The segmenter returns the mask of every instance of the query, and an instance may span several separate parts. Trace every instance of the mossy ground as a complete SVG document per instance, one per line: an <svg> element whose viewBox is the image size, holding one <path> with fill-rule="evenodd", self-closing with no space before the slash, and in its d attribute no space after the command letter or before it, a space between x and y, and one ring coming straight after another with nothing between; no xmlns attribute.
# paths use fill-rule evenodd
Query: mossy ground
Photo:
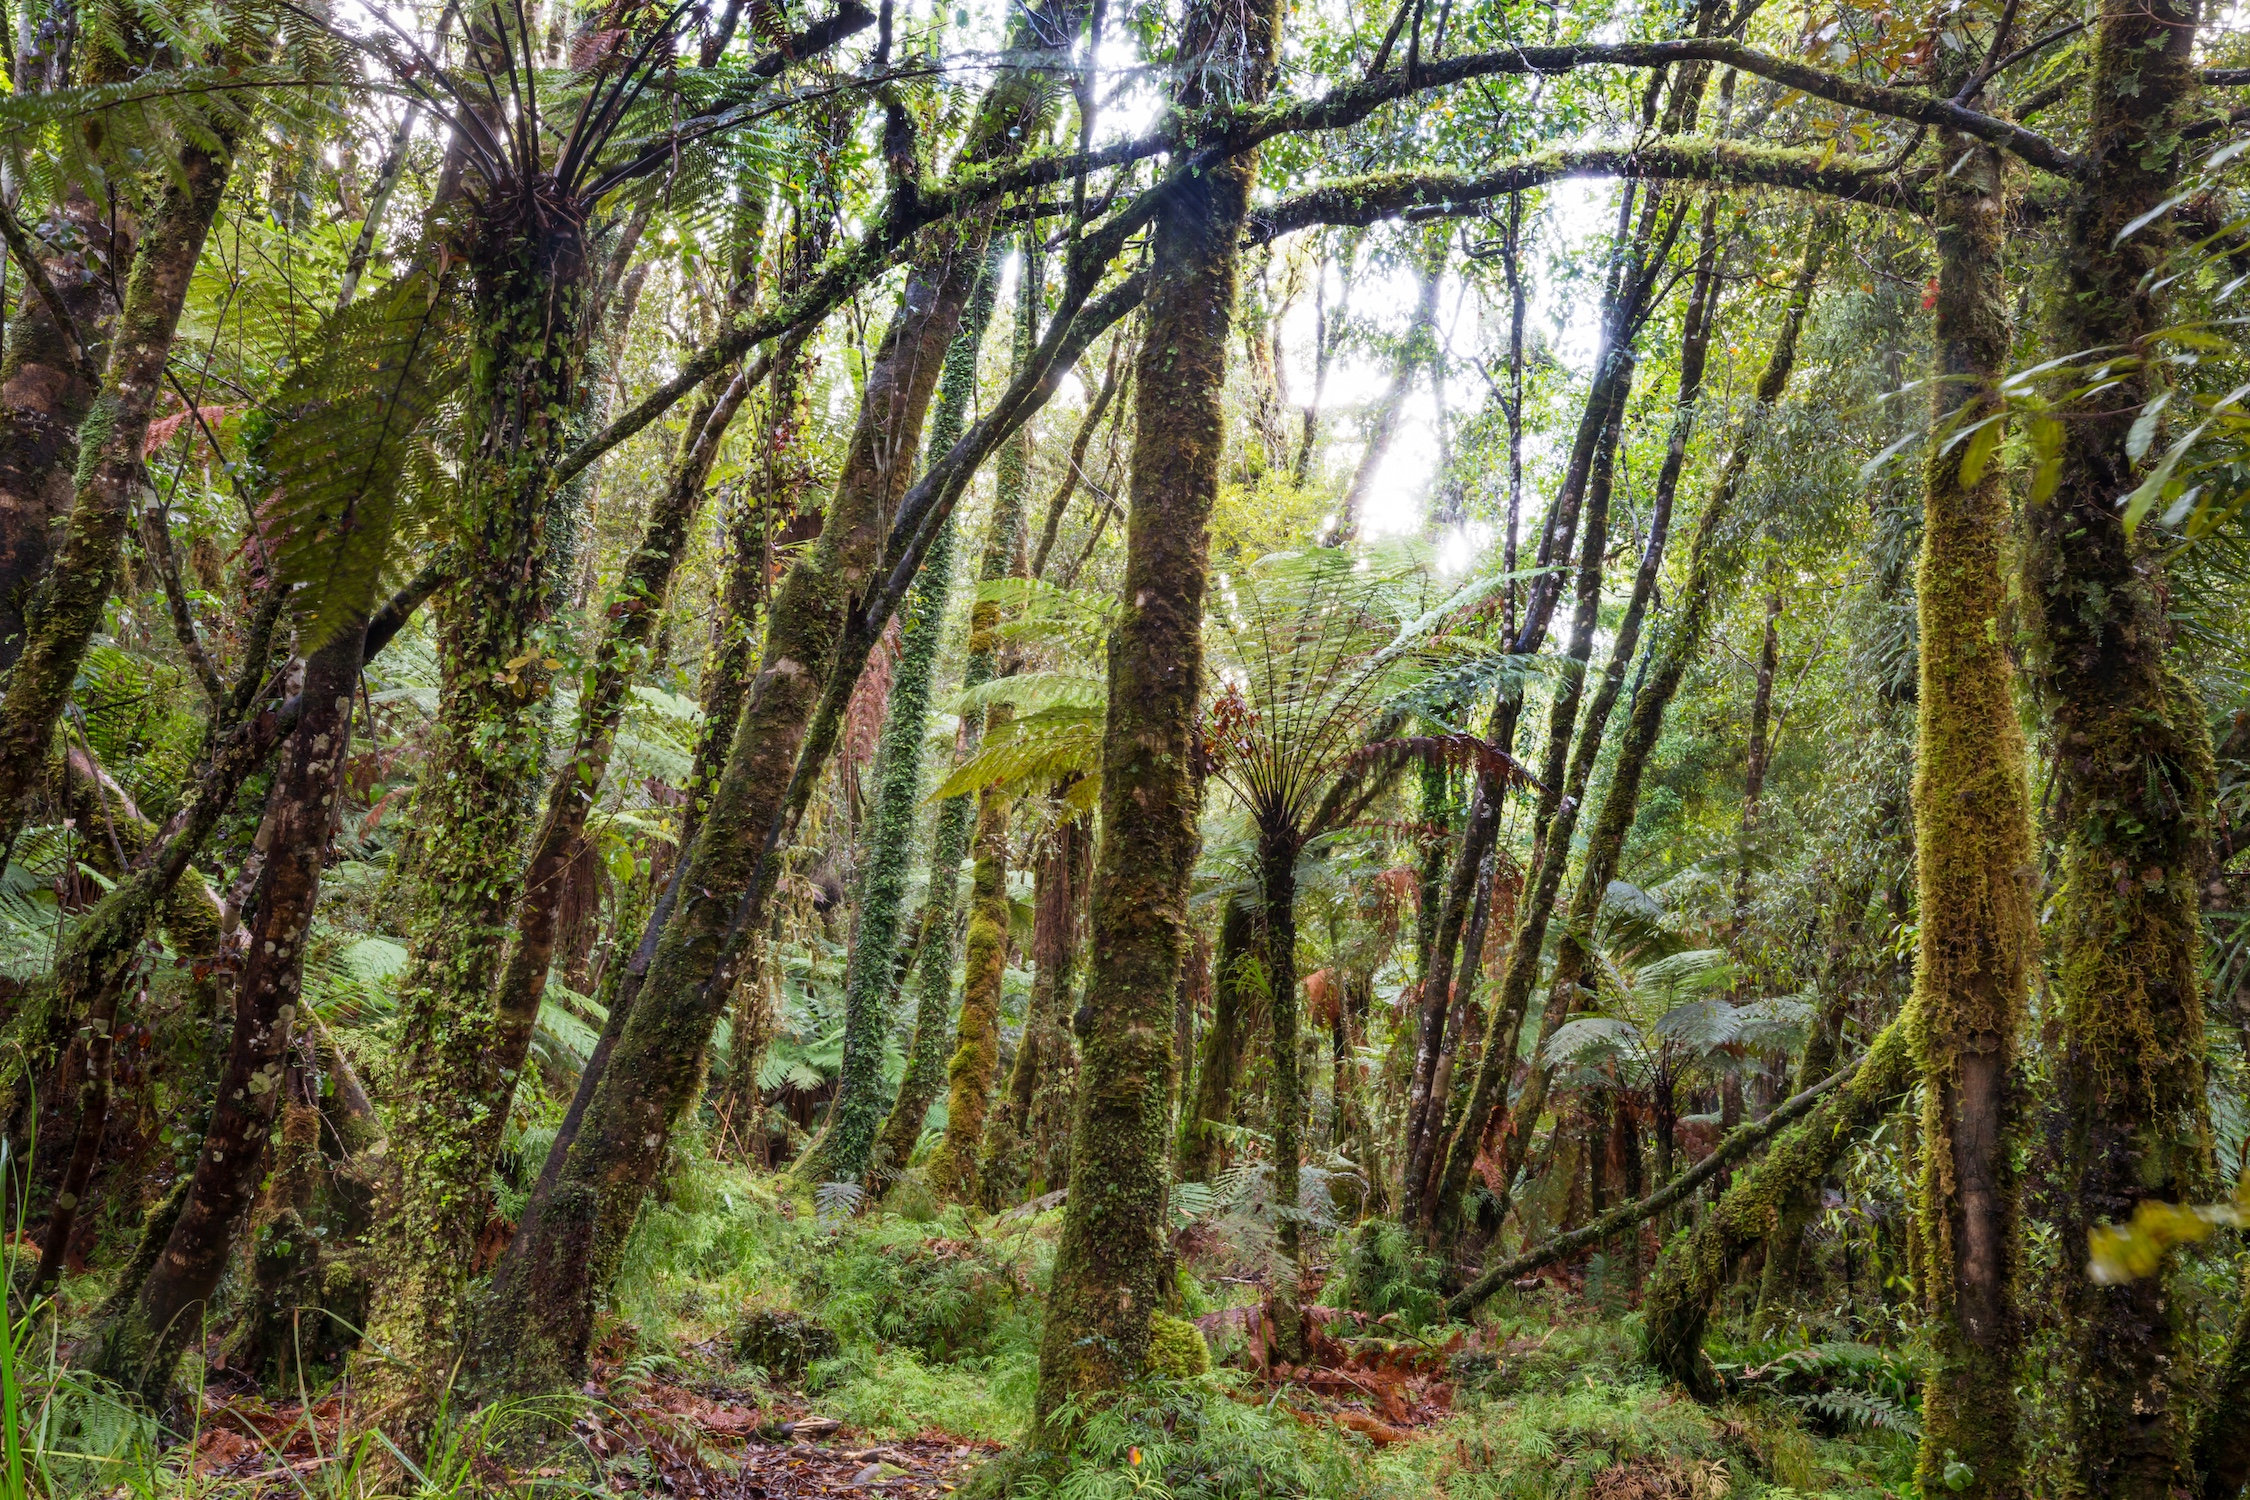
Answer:
<svg viewBox="0 0 2250 1500"><path fill-rule="evenodd" d="M844 1424L825 1448L945 1452L960 1468L930 1478L1009 1495L1124 1496L1161 1482L1174 1496L1496 1500L1908 1495L1914 1443L1902 1430L1836 1419L1802 1399L1814 1383L1756 1382L1758 1393L1705 1408L1665 1385L1640 1359L1637 1313L1551 1285L1494 1299L1474 1331L1433 1323L1408 1335L1433 1347L1468 1336L1444 1376L1452 1402L1375 1445L1297 1383L1277 1387L1226 1363L1233 1340L1211 1337L1217 1368L1187 1379L1153 1379L1121 1405L1086 1421L1077 1460L1066 1472L1021 1469L1012 1457L1033 1415L1045 1287L1061 1214L986 1217L955 1206L932 1218L827 1215L795 1180L712 1159L690 1144L672 1159L666 1190L643 1217L626 1252L617 1301L598 1329L592 1391L453 1419L421 1460L434 1495L518 1492L544 1471L615 1494L662 1493L689 1461L717 1480L775 1462L773 1424L813 1415ZM252 1492L278 1478L277 1462L314 1456L288 1392L251 1393L237 1376L211 1371L201 1437L163 1453L141 1446L122 1491L106 1478L101 1491L141 1497ZM750 1317L796 1319L834 1334L833 1353L785 1371L748 1362L739 1333ZM1198 1273L1193 1253L1182 1268L1180 1313L1195 1318L1257 1300L1258 1288ZM1773 1363L1789 1346L1727 1342L1733 1325L1715 1327L1711 1352L1732 1372ZM243 1415L271 1432L259 1447L214 1434ZM336 1495L377 1494L339 1459ZM530 1460L502 1428L541 1433ZM1887 1354L1851 1356L1893 1370L1911 1363ZM314 1390L314 1432L335 1406Z"/></svg>

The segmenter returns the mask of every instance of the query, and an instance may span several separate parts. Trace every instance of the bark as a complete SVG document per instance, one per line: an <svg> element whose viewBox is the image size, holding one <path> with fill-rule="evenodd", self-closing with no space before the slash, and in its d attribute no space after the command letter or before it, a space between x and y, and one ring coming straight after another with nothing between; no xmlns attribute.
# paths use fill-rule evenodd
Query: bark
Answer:
<svg viewBox="0 0 2250 1500"><path fill-rule="evenodd" d="M1135 438L1121 614L1110 639L1099 847L1096 856L1080 1079L1073 1123L1070 1194L1050 1285L1036 1406L1034 1447L1057 1450L1072 1442L1071 1418L1057 1416L1073 1397L1097 1399L1141 1376L1147 1359L1150 1314L1162 1305L1173 1067L1170 1004L1188 942L1187 896L1199 841L1196 715L1202 684L1201 621L1209 564L1207 527L1221 468L1227 350L1235 297L1239 236L1256 167L1247 151L1177 181L1156 210L1144 335L1135 382ZM1219 79L1232 99L1257 105L1272 88L1282 18L1275 0L1243 6L1196 5L1187 13L1178 47L1174 105L1191 114L1208 103Z"/></svg>
<svg viewBox="0 0 2250 1500"><path fill-rule="evenodd" d="M900 922L922 794L923 764L933 677L952 588L955 529L949 524L927 554L901 625L901 641L878 751L880 777L871 809L847 972L843 1058L826 1140L818 1149L820 1174L828 1179L856 1181L871 1172L888 1177L905 1161L873 1161L876 1138L885 1116L881 1072L890 1019ZM958 332L948 350L930 430L929 453L941 456L960 437L975 390L978 359L995 300L1000 254L997 244L987 254Z"/></svg>
<svg viewBox="0 0 2250 1500"><path fill-rule="evenodd" d="M1782 1103L1763 1120L1730 1132L1717 1147L1687 1172L1643 1198L1618 1207L1575 1230L1554 1237L1481 1271L1477 1278L1448 1301L1445 1312L1454 1320L1467 1322L1480 1304L1507 1284L1542 1267L1594 1247L1682 1201L1805 1115L1855 1076L1856 1065L1815 1084Z"/></svg>
<svg viewBox="0 0 2250 1500"><path fill-rule="evenodd" d="M1620 205L1610 283L1603 302L1603 346L1555 502L1549 507L1534 565L1544 574L1532 583L1522 626L1510 638L1509 651L1520 656L1536 653L1545 641L1598 453L1614 423L1621 419L1633 372L1630 343L1638 328L1643 301L1652 289L1647 235L1654 221L1645 215L1639 233L1628 243L1632 199L1629 193ZM1434 1178L1446 1100L1432 1095L1439 1054L1450 1023L1460 939L1474 899L1477 876L1496 839L1506 786L1493 775L1478 775L1434 932L1434 948L1423 957L1414 1070L1408 1099L1406 1191L1401 1211L1402 1223L1428 1224L1431 1205L1421 1188ZM1502 687L1484 737L1504 752L1512 752L1524 692L1520 682Z"/></svg>
<svg viewBox="0 0 2250 1500"><path fill-rule="evenodd" d="M1276 1214L1276 1248L1281 1263L1271 1299L1276 1352L1293 1363L1305 1356L1302 1272L1302 1226L1298 1215L1304 1104L1295 945L1296 863L1302 841L1293 827L1268 827L1261 832L1259 852L1261 942L1271 1019L1273 1198Z"/></svg>
<svg viewBox="0 0 2250 1500"><path fill-rule="evenodd" d="M1501 990L1497 993L1468 1097L1450 1136L1441 1130L1431 1152L1445 1151L1434 1191L1423 1198L1424 1226L1434 1244L1449 1244L1458 1232L1459 1211L1491 1111L1506 1101L1505 1091L1515 1067L1517 1034L1570 854L1581 799L1564 793L1573 731L1582 699L1598 617L1614 466L1634 359L1628 348L1613 421L1602 439L1590 479L1565 678L1551 706L1541 792L1533 816L1535 868L1522 900ZM1600 725L1590 724L1580 760L1590 765ZM1549 1008L1557 1017L1575 1004L1576 986L1559 991L1567 1003ZM1435 1117L1443 1102L1433 1098L1430 1108Z"/></svg>
<svg viewBox="0 0 2250 1500"><path fill-rule="evenodd" d="M1065 475L1048 504L1038 543L1033 550L1028 575L1042 579L1070 501L1084 476L1084 463L1094 433L1118 392L1121 363L1127 342L1122 336L1113 341L1103 381L1083 417L1068 454Z"/></svg>
<svg viewBox="0 0 2250 1500"><path fill-rule="evenodd" d="M1825 231L1818 225L1809 239L1774 345L1691 540L1685 582L1672 628L1632 701L1607 790L1589 836L1550 987L1550 996L1574 994L1588 957L1577 933L1591 932L1636 815L1642 782L1661 733L1667 708L1700 648L1728 574L1719 539L1763 430L1793 371L1798 338L1826 252ZM1511 1126L1503 1150L1503 1182L1487 1186L1503 1197L1511 1190L1513 1174L1527 1155L1536 1118L1532 1105L1543 1105L1546 1071L1536 1060L1524 1099L1511 1109ZM1494 1008L1494 1026L1503 1029L1504 1050L1513 1056L1515 1032L1535 974L1535 953L1518 973L1518 955L1514 952ZM1668 1169L1671 1143L1668 1121L1659 1116L1659 1171ZM1686 430L1676 422L1666 469L1685 455ZM1486 1108L1501 1101L1488 1093ZM1562 1010L1551 997L1549 1010Z"/></svg>
<svg viewBox="0 0 2250 1500"><path fill-rule="evenodd" d="M1233 1104L1249 1036L1249 1007L1244 989L1243 961L1249 957L1257 923L1255 911L1243 901L1228 899L1224 903L1214 965L1212 1019L1201 1040L1196 1067L1194 1099L1182 1118L1177 1179L1189 1182L1208 1182L1222 1164L1223 1140L1215 1127L1231 1123Z"/></svg>
<svg viewBox="0 0 2250 1500"><path fill-rule="evenodd" d="M533 837L511 943L497 986L494 1064L501 1078L514 1078L523 1066L554 958L571 865L583 859L585 821L601 790L636 670L645 664L672 580L705 495L705 482L726 430L747 394L743 373L737 372L690 419L686 444L648 518L638 546L629 558L606 614L612 622L579 699L576 739L571 754L550 782L543 817ZM487 1161L498 1149L503 1111L490 1118L474 1150Z"/></svg>
<svg viewBox="0 0 2250 1500"><path fill-rule="evenodd" d="M2062 410L2058 487L2026 505L2025 601L2034 635L2033 669L2050 717L2058 839L2047 932L2058 1087L2065 1123L2061 1149L2062 1245L2079 1248L2097 1223L2128 1219L2141 1201L2190 1202L2205 1165L2200 889L2206 873L2213 764L2200 696L2166 658L2173 636L2160 542L2147 531L2128 535L2118 503L2139 478L2125 448L2129 428L2154 387L2144 367L2128 366L2103 388ZM2160 291L2174 238L2160 212L2179 181L2179 126L2196 98L2194 4L2120 2L2102 5L2095 30L2082 179L2068 212L2055 337L2058 349L2133 350L2165 321ZM2064 1399L2079 1488L2117 1500L2164 1496L2192 1486L2180 1384L2191 1368L2182 1321L2186 1300L2168 1295L2165 1275L2098 1287L2074 1252L2063 1256Z"/></svg>
<svg viewBox="0 0 2250 1500"><path fill-rule="evenodd" d="M694 1096L704 1051L733 983L741 936L762 924L766 869L800 783L811 785L800 750L824 757L815 718L857 598L877 587L886 525L898 512L924 417L983 254L990 221L975 217L929 239L868 370L858 423L818 541L789 571L772 604L760 671L748 691L725 766L696 842L685 854L680 899L661 932L646 978L544 1202L528 1215L495 1286L482 1367L516 1392L552 1388L583 1370L596 1302L606 1292L671 1130ZM1036 72L1005 71L981 105L965 150L969 160L987 161L1012 151L1023 118L1042 93ZM1075 34L1075 11L1047 19L1064 36Z"/></svg>
<svg viewBox="0 0 2250 1500"><path fill-rule="evenodd" d="M1033 1197L1050 1190L1048 1165L1056 1103L1066 1102L1075 1061L1068 1027L1077 942L1077 918L1083 884L1083 854L1090 849L1090 829L1082 818L1058 824L1048 835L1036 863L1032 949L1033 987L1008 1085L986 1127L978 1171L979 1200L988 1211L998 1212L1029 1193ZM1042 1114L1050 1127L1042 1140Z"/></svg>
<svg viewBox="0 0 2250 1500"><path fill-rule="evenodd" d="M55 213L55 245L37 258L70 321L67 328L28 284L9 322L0 363L0 672L12 666L25 646L28 605L47 573L57 530L65 523L73 497L81 426L92 411L100 386L85 373L89 364L98 372L107 356L112 322L118 312L111 279L136 258L129 218L113 237L111 216L83 192L70 191Z"/></svg>
<svg viewBox="0 0 2250 1500"><path fill-rule="evenodd" d="M955 915L960 867L967 854L974 812L974 799L964 795L942 803L936 820L923 949L916 960L917 1001L915 1023L899 1092L879 1134L874 1159L879 1164L907 1164L922 1135L929 1109L941 1091L951 1035L952 972L960 936Z"/></svg>
<svg viewBox="0 0 2250 1500"><path fill-rule="evenodd" d="M1701 1348L1706 1325L1716 1297L1731 1283L1744 1255L1769 1234L1777 1204L1795 1185L1823 1178L1852 1146L1893 1111L1914 1081L1913 1058L1902 1026L1894 1023L1877 1038L1847 1084L1823 1098L1806 1118L1775 1139L1762 1162L1736 1179L1691 1233L1669 1246L1645 1292L1642 1354L1659 1373L1685 1387L1696 1400L1710 1404L1722 1395L1718 1375Z"/></svg>
<svg viewBox="0 0 2250 1500"><path fill-rule="evenodd" d="M1862 913L1870 892L1864 887L1853 887L1839 901L1841 909L1830 915L1828 941L1815 985L1822 1004L1798 1065L1795 1081L1800 1092L1813 1079L1824 1075L1833 1065L1854 996L1848 967L1851 951L1861 936ZM1769 1238L1758 1303L1758 1327L1767 1336L1777 1336L1802 1279L1804 1236L1819 1208L1818 1185L1792 1196L1780 1206L1775 1233Z"/></svg>
<svg viewBox="0 0 2250 1500"><path fill-rule="evenodd" d="M2038 878L2011 659L1992 623L2007 616L2010 507L1994 442L1933 440L1925 472L1924 526L1916 592L1920 621L1919 725L1913 798L1920 926L1909 1032L1924 1083L1920 1223L1928 1239L1931 1364L1926 1378L1918 1477L1926 1494L1943 1485L1952 1462L1972 1471L1962 1495L2009 1497L2023 1493L2016 1377L2021 1338L2017 1309L2019 1105L2010 1081L2028 998L2028 969L2037 941L2033 894ZM1962 137L1940 135L1938 154L1961 164L1938 184L1933 435L1988 419L1995 440L2010 346L2000 157Z"/></svg>
<svg viewBox="0 0 2250 1500"><path fill-rule="evenodd" d="M373 1241L379 1275L368 1314L367 1342L389 1356L364 1368L364 1398L395 1434L410 1434L427 1416L460 1349L472 1246L487 1217L489 1164L510 1108L521 1057L495 996L523 887L521 853L545 765L541 702L551 683L542 631L565 577L553 543L563 498L551 479L574 415L591 396L586 380L600 262L576 206L532 183L497 189L479 209L471 255L470 336L480 350L464 400L470 415L461 487L462 572L439 628L440 688L435 730L415 803L422 844L411 928L413 953L398 1000L390 1175Z"/></svg>
<svg viewBox="0 0 2250 1500"><path fill-rule="evenodd" d="M1441 1131L1429 1116L1442 1116L1447 1102L1432 1093L1439 1057L1450 1022L1461 936L1475 897L1477 875L1497 835L1505 787L1493 776L1480 775L1474 787L1433 934L1434 947L1422 962L1414 1071L1408 1099L1406 1192L1401 1209L1402 1223L1426 1223L1429 1206L1420 1186L1430 1180ZM1549 511L1535 563L1543 570L1568 557L1596 453L1613 418L1622 411L1631 365L1613 344L1606 352L1590 388L1561 488ZM1534 654L1543 643L1559 590L1543 578L1532 586L1525 623L1509 643L1515 654ZM1503 751L1511 751L1522 700L1522 686L1503 687L1484 737Z"/></svg>
<svg viewBox="0 0 2250 1500"><path fill-rule="evenodd" d="M143 453L148 429L164 387L166 367L195 266L226 187L238 121L225 115L209 141L182 149L177 176L169 177L133 263L102 384L79 431L78 475L61 549L25 613L21 649L0 702L0 858L12 849L23 824L25 799L38 780L50 748L54 727L121 570L125 533L144 475Z"/></svg>
<svg viewBox="0 0 2250 1500"><path fill-rule="evenodd" d="M291 1032L301 998L304 950L319 892L322 863L333 825L336 792L349 741L351 708L367 636L364 622L337 635L306 662L300 724L269 800L263 829L266 860L258 879L246 958L237 983L232 1046L187 1197L160 1253L134 1297L98 1327L81 1359L91 1372L126 1388L152 1407L164 1402L181 1350L201 1334L204 1317L265 1174L265 1152L280 1096Z"/></svg>
<svg viewBox="0 0 2250 1500"><path fill-rule="evenodd" d="M975 858L956 1049L947 1066L948 1115L944 1135L931 1164L931 1183L941 1195L969 1203L978 1199L976 1173L998 1062L1000 1013L1010 921L1006 882L1013 793L1004 783L980 790L973 847ZM996 479L994 505L980 571L980 583L1023 574L1022 541L1029 452L1029 434L1020 430L1003 449ZM1041 264L1034 238L1024 238L1015 324L1014 374L1020 377L1033 356L1041 303ZM972 662L982 658L994 678L1013 674L1013 664L1003 658L996 635L1002 619L997 604L980 598L971 613L969 649ZM1002 735L1013 711L1004 701L985 710L984 733Z"/></svg>

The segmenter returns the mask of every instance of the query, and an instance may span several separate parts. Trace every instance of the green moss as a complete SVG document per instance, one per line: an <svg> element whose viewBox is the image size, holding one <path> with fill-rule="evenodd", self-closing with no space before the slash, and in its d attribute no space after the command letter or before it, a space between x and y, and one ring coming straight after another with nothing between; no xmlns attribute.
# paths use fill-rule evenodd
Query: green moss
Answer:
<svg viewBox="0 0 2250 1500"><path fill-rule="evenodd" d="M1210 1372L1212 1365L1209 1347L1201 1331L1194 1323L1160 1312L1151 1315L1148 1367L1152 1373L1174 1380L1188 1380Z"/></svg>

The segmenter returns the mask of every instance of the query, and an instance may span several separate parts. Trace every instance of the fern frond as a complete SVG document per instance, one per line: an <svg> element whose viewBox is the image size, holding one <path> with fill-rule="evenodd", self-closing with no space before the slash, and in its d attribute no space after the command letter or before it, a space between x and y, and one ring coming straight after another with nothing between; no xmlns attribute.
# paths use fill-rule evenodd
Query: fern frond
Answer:
<svg viewBox="0 0 2250 1500"><path fill-rule="evenodd" d="M293 587L302 649L316 649L372 606L385 575L402 510L414 510L408 521L428 524L451 491L448 475L420 441L423 429L465 370L451 329L452 305L432 279L417 274L392 284L327 321L312 358L290 372L269 408L275 413L258 454L269 492L263 519L277 539L275 564L282 582Z"/></svg>

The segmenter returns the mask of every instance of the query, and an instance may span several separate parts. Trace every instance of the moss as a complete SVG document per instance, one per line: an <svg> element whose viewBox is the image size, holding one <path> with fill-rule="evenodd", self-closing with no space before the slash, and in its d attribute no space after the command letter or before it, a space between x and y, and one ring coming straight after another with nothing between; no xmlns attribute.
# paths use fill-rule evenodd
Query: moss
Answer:
<svg viewBox="0 0 2250 1500"><path fill-rule="evenodd" d="M2007 1496L2019 1490L2021 1465L2016 1378L2017 1111L2010 1082L2027 995L2036 872L2013 670L1996 625L2007 613L2008 504L1998 462L1969 467L1967 455L1991 448L1971 441L1932 445L1926 468L1923 540L1917 583L1920 678L1915 808L1919 928L1909 1032L1923 1082L1920 1224L1932 1273L1925 1281L1935 1355L1927 1384L1919 1477L1926 1492L1948 1486L1948 1469L1963 1464L1973 1476L1964 1493ZM1999 416L1997 385L2009 357L2009 325L2001 260L2003 204L1999 155L1962 137L1939 145L1963 164L1937 186L1938 275L1934 431Z"/></svg>
<svg viewBox="0 0 2250 1500"><path fill-rule="evenodd" d="M1191 768L1202 679L1201 621L1209 568L1207 526L1221 471L1225 380L1238 268L1238 242L1257 165L1246 152L1176 185L1157 210L1143 340L1135 378L1135 435L1120 616L1110 641L1107 716L1102 749L1101 840L1096 856L1070 1191L1050 1290L1037 1400L1036 1447L1068 1448L1077 1433L1057 1417L1074 1398L1103 1399L1131 1385L1146 1364L1150 1314L1161 1306L1165 1279L1169 1125L1174 1081L1173 1000L1187 941L1187 891L1196 852L1200 785ZM1180 50L1227 71L1236 100L1261 103L1271 85L1282 16L1276 0L1242 7L1198 4L1187 13ZM1174 103L1192 110L1204 103L1202 73L1191 69L1179 79Z"/></svg>
<svg viewBox="0 0 2250 1500"><path fill-rule="evenodd" d="M1762 1161L1740 1172L1694 1230L1676 1237L1666 1250L1644 1294L1643 1356L1662 1374L1686 1387L1700 1402L1713 1403L1721 1395L1717 1375L1701 1346L1714 1299L1731 1281L1744 1255L1770 1233L1783 1201L1804 1182L1820 1180L1855 1143L1890 1114L1913 1081L1913 1059L1904 1027L1896 1022L1877 1037L1853 1078L1816 1107L1812 1114L1774 1139Z"/></svg>
<svg viewBox="0 0 2250 1500"><path fill-rule="evenodd" d="M1148 1368L1152 1373L1176 1380L1188 1380L1208 1373L1213 1366L1208 1344L1199 1328L1192 1322L1161 1312L1151 1314Z"/></svg>
<svg viewBox="0 0 2250 1500"><path fill-rule="evenodd" d="M877 752L879 772L864 854L847 972L844 1046L836 1100L816 1170L827 1179L857 1181L869 1172L885 1112L881 1086L882 1058L890 1030L891 985L922 790L924 757L934 672L952 587L956 529L949 518L933 541L903 613L900 642ZM930 427L928 453L943 454L959 438L975 388L978 356L993 307L1000 248L996 241L985 260L947 358ZM905 1163L886 1157L881 1169L894 1171Z"/></svg>

